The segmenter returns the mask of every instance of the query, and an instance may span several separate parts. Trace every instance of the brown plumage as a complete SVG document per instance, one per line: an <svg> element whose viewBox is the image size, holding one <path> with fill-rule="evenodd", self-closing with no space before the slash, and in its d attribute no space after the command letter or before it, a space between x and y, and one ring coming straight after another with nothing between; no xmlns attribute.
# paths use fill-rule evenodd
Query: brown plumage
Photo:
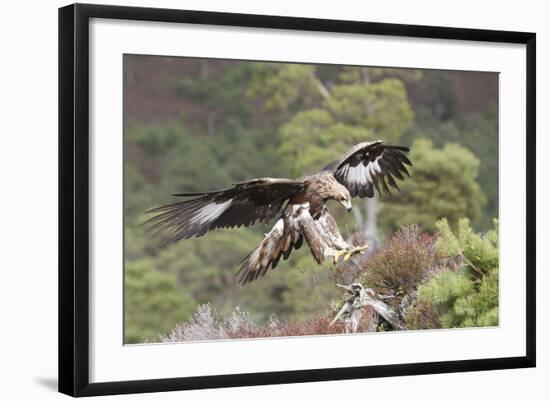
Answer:
<svg viewBox="0 0 550 401"><path fill-rule="evenodd" d="M405 165L413 165L404 153L409 151L406 147L384 145L382 141L359 143L318 173L296 179L264 178L255 179L237 184L227 189L201 193L185 193L175 195L194 198L148 211L156 214L145 223L153 237L166 244L195 236L199 237L214 229L248 226L257 222L265 222L279 215L274 226L261 242L243 261L238 273L238 280L242 284L252 281L265 274L269 268L275 268L281 257L286 260L293 249L299 248L306 241L317 263L321 263L336 251L351 248L343 239L334 220L325 207L325 203L331 199L342 203L347 209L351 210L351 197L374 197L374 191L390 193L390 188L398 189L396 180L402 180L408 173Z"/></svg>

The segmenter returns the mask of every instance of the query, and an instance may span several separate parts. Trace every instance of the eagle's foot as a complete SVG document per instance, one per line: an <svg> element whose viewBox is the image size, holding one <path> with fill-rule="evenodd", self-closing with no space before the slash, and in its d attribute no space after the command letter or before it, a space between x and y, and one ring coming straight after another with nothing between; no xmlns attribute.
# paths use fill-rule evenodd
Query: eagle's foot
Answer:
<svg viewBox="0 0 550 401"><path fill-rule="evenodd" d="M352 255L359 253L357 254L363 255L368 247L368 244L366 244L362 246L358 246L341 250L336 250L333 255L334 259L334 263L336 264L340 258L341 257L343 257L344 262L349 260Z"/></svg>

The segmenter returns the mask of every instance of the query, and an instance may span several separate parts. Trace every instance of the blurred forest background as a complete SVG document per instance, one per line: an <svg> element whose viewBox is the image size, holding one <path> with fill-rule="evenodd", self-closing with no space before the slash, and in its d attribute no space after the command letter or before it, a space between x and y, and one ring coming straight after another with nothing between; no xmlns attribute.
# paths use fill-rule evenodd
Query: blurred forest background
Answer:
<svg viewBox="0 0 550 401"><path fill-rule="evenodd" d="M211 232L204 237L185 240L163 249L151 249L142 226L149 208L175 201L171 193L213 190L256 177L297 177L317 170L360 141L382 139L391 144L410 146L411 176L400 184L401 192L371 200L354 200L354 214L348 214L336 205L329 205L343 234L359 244L367 240L372 246L348 281L359 279L390 299L409 328L466 327L498 324L498 158L498 73L271 63L133 55L124 55L125 342L134 343L157 340L161 334L172 340L193 339L186 334L179 338L173 329L183 322L195 323L206 318L220 330L241 318L265 328L247 334L266 336L265 326L281 333L308 334L317 332L311 318L327 319L321 312L333 310L343 293L335 285L335 268L329 261L318 267L305 246L263 278L240 288L234 279L239 263L259 242L270 227L262 225L246 228ZM374 329L383 330L389 327L375 324Z"/></svg>

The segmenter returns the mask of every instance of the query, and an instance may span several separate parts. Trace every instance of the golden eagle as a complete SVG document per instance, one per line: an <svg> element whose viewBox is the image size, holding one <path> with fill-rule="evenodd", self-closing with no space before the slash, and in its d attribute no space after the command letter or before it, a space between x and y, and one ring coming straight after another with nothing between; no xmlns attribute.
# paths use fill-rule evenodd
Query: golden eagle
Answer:
<svg viewBox="0 0 550 401"><path fill-rule="evenodd" d="M165 244L195 236L199 237L214 229L248 226L257 222L265 222L279 215L271 230L254 250L242 260L240 269L237 273L238 281L243 285L264 275L270 267L275 269L281 257L286 260L293 249L298 249L305 239L316 262L320 264L328 257L333 257L336 262L341 255L346 259L367 247L352 247L343 238L334 219L324 205L330 199L338 201L350 211L352 207L351 197L373 197L375 188L379 194L383 192L390 193L390 187L398 189L396 179L402 180L409 174L405 165L413 166L405 154L410 150L406 147L386 145L381 141L359 143L317 173L296 179L274 178L258 178L236 184L227 189L208 192L174 194L183 197L194 197L188 200L156 208L148 212L156 214L146 222L149 232Z"/></svg>

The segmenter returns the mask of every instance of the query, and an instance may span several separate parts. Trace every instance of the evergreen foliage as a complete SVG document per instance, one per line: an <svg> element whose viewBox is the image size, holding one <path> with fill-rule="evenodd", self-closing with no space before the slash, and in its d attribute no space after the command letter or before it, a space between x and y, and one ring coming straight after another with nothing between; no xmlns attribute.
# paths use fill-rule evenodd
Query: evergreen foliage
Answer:
<svg viewBox="0 0 550 401"><path fill-rule="evenodd" d="M454 143L448 143L441 149L434 148L432 142L426 139L418 139L413 142L410 154L411 159L414 160L414 168L411 172L411 177L400 184L400 191L384 202L380 217L382 226L391 233L403 225L417 224L425 230L434 231L437 219L446 218L454 227L460 218L465 217L475 220L480 218L485 199L484 195L477 180L479 161L468 149L461 145Z"/></svg>
<svg viewBox="0 0 550 401"><path fill-rule="evenodd" d="M495 228L483 235L474 233L467 219L461 219L457 230L453 231L446 220L441 220L437 224L440 235L436 243L436 249L450 261L447 268L419 287L418 292L418 299L431 305L440 315L441 327L469 327L492 326L498 325L498 226L495 221Z"/></svg>
<svg viewBox="0 0 550 401"><path fill-rule="evenodd" d="M489 229L492 224L492 219L498 215L498 165L499 161L498 134L498 100L493 100L483 109L467 113L458 112L457 99L451 80L451 74L443 71L424 71L421 80L408 85L417 92L417 100L414 104L415 119L409 126L402 138L406 143L420 137L430 139L436 147L442 147L447 143L459 143L471 151L479 160L478 182L481 184L486 201L483 207L483 212L478 219L471 220L476 229Z"/></svg>
<svg viewBox="0 0 550 401"><path fill-rule="evenodd" d="M140 261L126 264L125 271L125 342L130 343L140 342L148 338L155 338L159 332L166 332L177 324L183 318L192 313L195 307L195 302L188 294L178 287L175 278L168 274L159 272L153 269L149 260L145 259Z"/></svg>

